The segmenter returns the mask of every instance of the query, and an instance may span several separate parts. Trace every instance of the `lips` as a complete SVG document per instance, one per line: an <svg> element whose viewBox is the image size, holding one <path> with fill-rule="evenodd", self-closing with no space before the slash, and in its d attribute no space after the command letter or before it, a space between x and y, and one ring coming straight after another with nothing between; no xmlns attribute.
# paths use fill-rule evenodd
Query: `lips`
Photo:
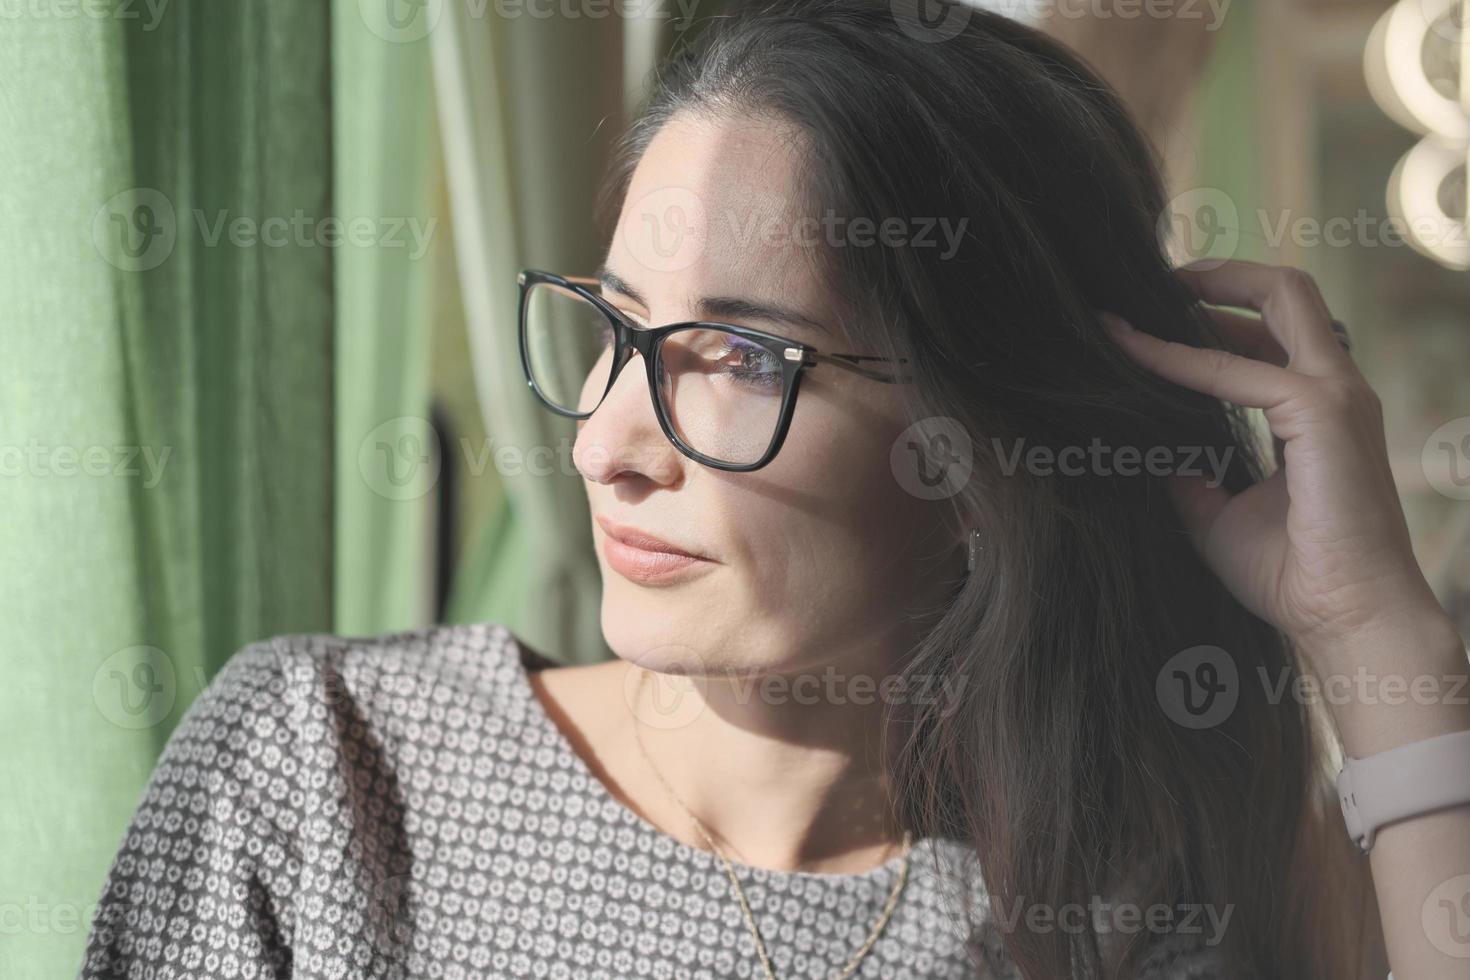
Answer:
<svg viewBox="0 0 1470 980"><path fill-rule="evenodd" d="M596 520L609 537L629 547L652 553L659 553L703 560L708 560L706 556L692 550L682 548L650 534L628 526L618 524L599 515Z"/></svg>
<svg viewBox="0 0 1470 980"><path fill-rule="evenodd" d="M671 584L693 574L714 568L718 563L707 557L644 532L597 516L596 521L606 534L602 547L603 556L611 569L629 580L645 585L664 585Z"/></svg>

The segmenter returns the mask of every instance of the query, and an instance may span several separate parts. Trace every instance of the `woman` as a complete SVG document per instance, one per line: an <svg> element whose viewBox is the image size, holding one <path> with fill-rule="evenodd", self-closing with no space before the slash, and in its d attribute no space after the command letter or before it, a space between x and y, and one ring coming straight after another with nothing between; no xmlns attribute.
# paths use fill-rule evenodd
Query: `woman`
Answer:
<svg viewBox="0 0 1470 980"><path fill-rule="evenodd" d="M1444 677L1465 674L1464 648L1415 565L1389 473L1376 401L1335 336L1320 294L1300 272L1234 262L1207 271L1170 269L1155 234L1164 199L1154 161L1114 96L1071 55L1029 28L963 7L926 23L859 0L810 0L724 18L661 74L607 184L617 224L596 278L522 273L522 358L537 398L579 421L574 460L585 479L604 579L602 625L617 661L558 669L499 626L447 627L374 639L287 636L246 649L221 672L173 736L113 868L89 946L84 976L1013 977L1382 977L1377 914L1329 788L1321 721L1332 721L1353 758L1470 726L1463 706L1331 704L1331 718L1296 692L1302 680L1368 671ZM1399 822L1380 833L1371 864L1389 957L1404 978L1459 975L1420 922L1423 896L1451 874L1470 871L1470 817L1462 807ZM1286 465L1267 477L1240 408L1264 408Z"/></svg>

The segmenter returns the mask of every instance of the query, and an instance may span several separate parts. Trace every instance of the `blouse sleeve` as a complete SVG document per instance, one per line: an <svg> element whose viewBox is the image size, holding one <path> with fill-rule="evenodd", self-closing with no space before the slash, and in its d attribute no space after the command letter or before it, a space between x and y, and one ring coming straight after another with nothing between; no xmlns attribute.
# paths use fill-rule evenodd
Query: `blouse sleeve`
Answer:
<svg viewBox="0 0 1470 980"><path fill-rule="evenodd" d="M111 866L87 942L80 980L111 978L218 978L222 980L287 977L292 972L293 888L302 862L283 821L288 813L294 752L285 714L280 710L283 676L271 642L248 646L234 655L187 711L165 746Z"/></svg>

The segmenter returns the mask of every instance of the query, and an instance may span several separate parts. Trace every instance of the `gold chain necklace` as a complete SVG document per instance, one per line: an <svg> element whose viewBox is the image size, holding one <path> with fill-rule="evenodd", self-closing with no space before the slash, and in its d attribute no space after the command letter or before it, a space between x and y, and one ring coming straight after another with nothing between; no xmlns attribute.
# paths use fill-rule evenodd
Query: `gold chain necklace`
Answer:
<svg viewBox="0 0 1470 980"><path fill-rule="evenodd" d="M729 879L768 980L776 980L775 973L743 888L740 884L733 865L716 843L712 834L675 791L651 759L641 736L640 721L634 716L634 738L643 759L669 796L687 815L709 848L721 861ZM892 916L907 879L912 841L911 831L905 830L901 845L903 858L898 876L880 917L863 943L838 975L836 980L849 980L878 939ZM640 672L637 693L641 698L646 672Z"/></svg>

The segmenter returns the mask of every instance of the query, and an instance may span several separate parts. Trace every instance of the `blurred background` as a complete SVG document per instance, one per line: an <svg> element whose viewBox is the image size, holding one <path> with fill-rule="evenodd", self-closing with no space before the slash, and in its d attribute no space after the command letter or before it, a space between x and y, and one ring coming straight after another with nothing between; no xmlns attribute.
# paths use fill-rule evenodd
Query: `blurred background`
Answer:
<svg viewBox="0 0 1470 980"><path fill-rule="evenodd" d="M515 272L525 266L588 274L603 256L592 207L605 160L656 61L729 5L709 0L0 0L0 603L0 740L0 978L74 975L102 880L158 754L180 716L236 648L287 632L386 633L442 622L497 621L564 661L608 656L598 629L599 582L581 483L570 462L572 425L533 404L515 351ZM1456 0L1005 0L986 5L1044 28L1074 46L1120 90L1166 161L1171 201L1159 227L1178 259L1233 257L1300 265L1316 276L1385 405L1391 455L1421 561L1442 599L1470 633L1470 268L1465 228L1470 86L1463 76L1467 3ZM905 0L893 0L895 16L955 16Z"/></svg>

